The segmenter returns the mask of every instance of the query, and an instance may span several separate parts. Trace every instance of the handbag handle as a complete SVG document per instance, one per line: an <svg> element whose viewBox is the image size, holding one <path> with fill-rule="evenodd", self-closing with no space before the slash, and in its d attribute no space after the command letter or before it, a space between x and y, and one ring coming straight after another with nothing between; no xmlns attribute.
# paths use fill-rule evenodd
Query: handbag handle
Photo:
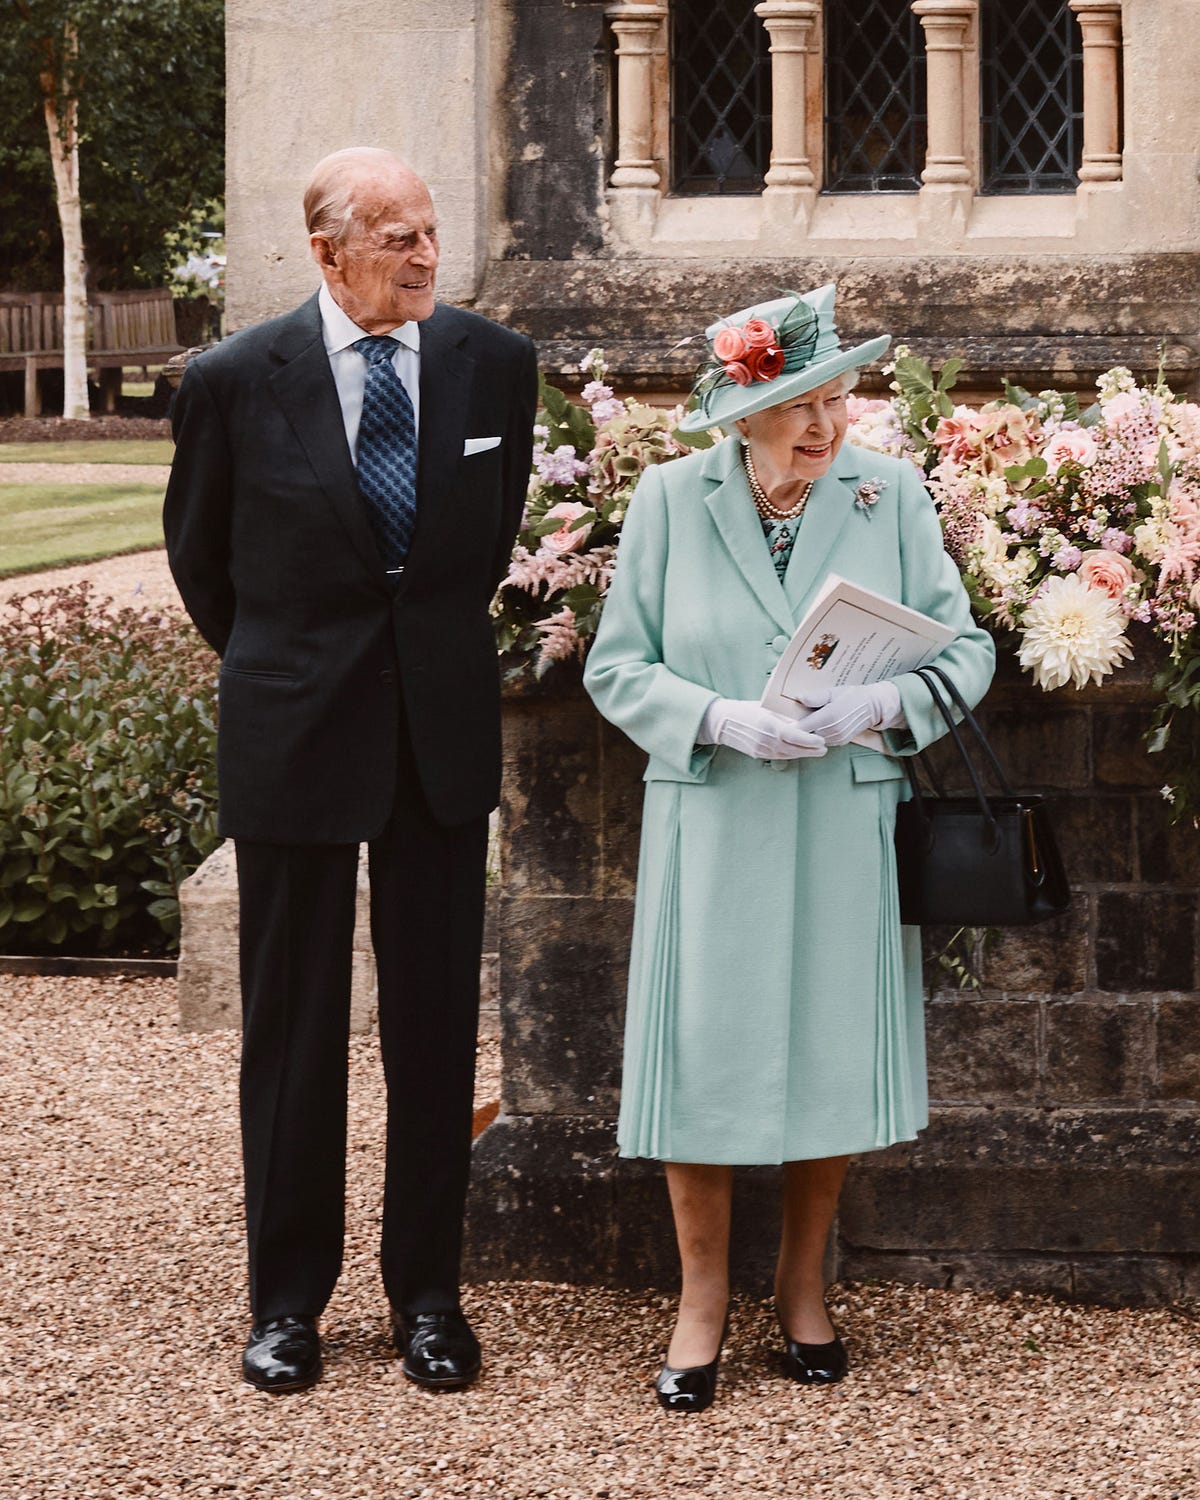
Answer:
<svg viewBox="0 0 1200 1500"><path fill-rule="evenodd" d="M1005 773L991 745L953 680L940 668L934 665L928 665L917 669L917 675L921 676L937 700L937 696L927 674L931 674L939 680L944 687L990 763L1002 792L1006 796L1014 795ZM946 711L939 700L937 705L945 718Z"/></svg>
<svg viewBox="0 0 1200 1500"><path fill-rule="evenodd" d="M977 770L964 744L954 717L938 686L938 679L945 685L969 726L985 750L998 775L1004 792L1011 795L1007 780L985 736L955 686L939 668L918 668L916 675L920 676L930 693L934 703L945 722L972 784L980 809L994 839L998 837L998 825L989 803ZM904 764L922 822L929 825L924 809L924 799L909 757Z"/></svg>

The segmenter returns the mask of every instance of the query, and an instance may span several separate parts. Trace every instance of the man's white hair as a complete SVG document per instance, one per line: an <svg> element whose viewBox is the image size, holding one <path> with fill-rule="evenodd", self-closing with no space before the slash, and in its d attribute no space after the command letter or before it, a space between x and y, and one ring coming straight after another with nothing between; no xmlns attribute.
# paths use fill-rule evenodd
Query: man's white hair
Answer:
<svg viewBox="0 0 1200 1500"><path fill-rule="evenodd" d="M372 147L351 147L326 155L314 168L305 189L303 204L308 234L327 237L334 246L342 243L358 219L356 194L365 181L390 171L413 172L407 163L390 151Z"/></svg>

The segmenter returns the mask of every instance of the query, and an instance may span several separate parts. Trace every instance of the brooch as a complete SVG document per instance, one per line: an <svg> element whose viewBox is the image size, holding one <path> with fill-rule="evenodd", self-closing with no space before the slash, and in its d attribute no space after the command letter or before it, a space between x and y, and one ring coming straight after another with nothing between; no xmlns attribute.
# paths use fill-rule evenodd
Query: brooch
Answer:
<svg viewBox="0 0 1200 1500"><path fill-rule="evenodd" d="M878 502L882 490L887 487L889 481L873 478L862 482L855 491L855 506L866 514L870 518L872 507Z"/></svg>

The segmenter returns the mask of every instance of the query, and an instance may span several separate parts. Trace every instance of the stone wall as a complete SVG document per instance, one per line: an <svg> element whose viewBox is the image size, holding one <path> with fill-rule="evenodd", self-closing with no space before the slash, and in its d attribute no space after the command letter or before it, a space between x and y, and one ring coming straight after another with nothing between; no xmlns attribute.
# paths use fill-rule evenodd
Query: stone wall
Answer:
<svg viewBox="0 0 1200 1500"><path fill-rule="evenodd" d="M1009 664L1002 670L981 717L1015 784L1056 794L1060 836L1075 898L1067 916L1035 929L997 931L984 943L977 990L953 988L934 957L952 934L929 932L929 1048L932 1124L918 1142L861 1158L851 1170L838 1227L834 1268L843 1277L881 1276L944 1285L1040 1288L1088 1299L1153 1302L1200 1293L1200 983L1197 936L1200 832L1171 825L1158 790L1164 773L1140 743L1150 708L1149 668L1132 667L1099 689L1041 694ZM626 957L632 918L643 756L596 715L576 684L561 677L506 702L506 784L501 813L501 1016L504 1077L502 1115L478 1142L469 1231L474 1273L669 1285L677 1276L666 1199L656 1165L616 1161L614 1150ZM735 1261L743 1282L765 1289L773 1256L776 1173L758 1168L740 1175Z"/></svg>

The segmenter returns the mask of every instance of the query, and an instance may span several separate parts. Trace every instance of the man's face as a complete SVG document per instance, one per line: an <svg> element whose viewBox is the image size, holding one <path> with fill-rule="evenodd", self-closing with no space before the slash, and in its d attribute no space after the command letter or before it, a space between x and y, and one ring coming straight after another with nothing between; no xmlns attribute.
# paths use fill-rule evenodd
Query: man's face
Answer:
<svg viewBox="0 0 1200 1500"><path fill-rule="evenodd" d="M313 236L313 251L335 299L352 320L369 333L384 333L407 321L429 318L435 307L434 286L439 255L435 211L428 190L420 179L409 173L394 172L372 178L355 192L356 222L337 246L319 236Z"/></svg>

